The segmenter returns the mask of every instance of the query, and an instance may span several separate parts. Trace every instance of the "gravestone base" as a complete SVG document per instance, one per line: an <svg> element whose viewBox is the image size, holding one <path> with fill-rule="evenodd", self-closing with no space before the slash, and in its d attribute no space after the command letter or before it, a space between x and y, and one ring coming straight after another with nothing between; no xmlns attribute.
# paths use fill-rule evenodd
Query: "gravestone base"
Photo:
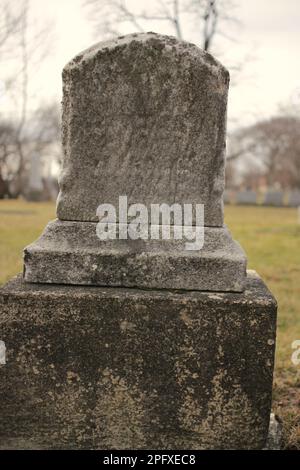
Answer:
<svg viewBox="0 0 300 470"><path fill-rule="evenodd" d="M256 273L248 272L245 293L226 293L148 290L32 284L25 284L21 276L16 277L0 290L0 338L6 344L6 364L0 365L0 442L2 448L75 449L263 449L267 440L270 417L276 324L276 301Z"/></svg>
<svg viewBox="0 0 300 470"><path fill-rule="evenodd" d="M186 250L186 243L195 244L183 239L175 239L172 228L170 239L118 239L100 241L96 232L97 223L91 222L81 222L56 220L49 223L39 239L24 249L24 277L26 282L41 283L108 286L113 287L135 287L139 288L226 291L240 292L244 290L246 275L246 255L238 243L233 240L227 227L179 227L183 230L189 229L191 234L203 231L204 244L202 249ZM155 228L161 231L163 227L156 224ZM115 228L119 232L121 226L116 223ZM144 226L143 229L148 232L148 226ZM127 228L127 224L123 224L123 228Z"/></svg>
<svg viewBox="0 0 300 470"><path fill-rule="evenodd" d="M0 443L0 450L40 450L47 449L47 445L42 446L41 442L36 439L32 439L29 437L24 439L20 438L14 438L4 439L4 443ZM273 413L271 413L270 418L270 422L268 435L265 447L261 450L281 450L282 446L282 431L280 423L275 418Z"/></svg>

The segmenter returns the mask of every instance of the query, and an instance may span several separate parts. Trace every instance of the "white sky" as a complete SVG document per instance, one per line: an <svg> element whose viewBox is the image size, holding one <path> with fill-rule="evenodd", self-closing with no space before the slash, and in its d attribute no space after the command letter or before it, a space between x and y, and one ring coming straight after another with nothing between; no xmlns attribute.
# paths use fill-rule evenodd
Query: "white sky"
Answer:
<svg viewBox="0 0 300 470"><path fill-rule="evenodd" d="M296 94L300 87L300 0L236 0L235 16L240 20L241 24L238 28L232 24L225 24L221 27L225 33L233 37L236 41L229 41L220 35L217 39L214 48L216 57L229 68L243 57L243 70L236 75L232 72L233 80L229 100L229 117L231 126L248 124L259 118L267 117L276 112L280 104L300 106L300 94ZM31 0L31 20L39 27L50 20L54 26L52 50L42 67L35 72L31 85L31 107L35 101L51 101L51 99L61 100L61 71L66 62L77 53L101 39L93 36L94 31L86 10L82 6L83 2L79 0ZM151 25L146 29L164 33L170 33L161 22ZM196 42L196 37L188 24L184 24L184 29L188 32L185 38ZM139 0L138 5L147 5L147 1ZM5 100L1 101L2 111L5 110ZM131 0L134 4L138 0Z"/></svg>

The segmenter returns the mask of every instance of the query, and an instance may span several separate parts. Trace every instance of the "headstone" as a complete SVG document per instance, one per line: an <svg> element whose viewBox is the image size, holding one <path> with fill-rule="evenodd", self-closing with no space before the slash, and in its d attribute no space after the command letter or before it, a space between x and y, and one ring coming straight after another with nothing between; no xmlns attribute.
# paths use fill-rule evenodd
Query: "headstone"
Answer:
<svg viewBox="0 0 300 470"><path fill-rule="evenodd" d="M58 220L49 224L41 238L25 250L25 280L29 282L45 282L73 284L228 291L243 291L245 280L246 257L240 246L233 241L223 222L224 161L226 111L229 76L224 67L193 45L151 34L146 34L97 45L78 55L64 67L63 130L64 157L57 208ZM118 209L120 196L127 197L126 205L144 204L149 212L152 204L165 205L204 204L204 247L199 251L187 252L184 241L172 235L170 240L150 240L150 223L145 224L149 239L131 240L117 239L101 242L96 234L97 209L100 204L111 204ZM194 215L190 222L192 231L201 230ZM123 229L117 209L117 232ZM183 218L175 225L183 226Z"/></svg>
<svg viewBox="0 0 300 470"><path fill-rule="evenodd" d="M28 183L28 187L26 191L26 199L30 201L40 201L44 199L44 188L42 171L42 167L40 157L36 152L33 152L31 156L29 176Z"/></svg>
<svg viewBox="0 0 300 470"><path fill-rule="evenodd" d="M159 36L149 35L121 39L92 47L76 57L64 67L63 132L64 157L57 211L60 220L97 221L96 211L99 204L103 202L118 206L118 196L124 194L128 196L128 204L143 203L148 206L152 203L200 203L205 205L206 211L205 217L206 225L212 227L222 227L223 221L224 158L226 114L229 74L223 66L200 51L196 46L169 38L162 41Z"/></svg>
<svg viewBox="0 0 300 470"><path fill-rule="evenodd" d="M268 206L274 206L279 207L283 206L283 196L284 196L282 191L274 190L268 190L264 196L263 205Z"/></svg>
<svg viewBox="0 0 300 470"><path fill-rule="evenodd" d="M215 59L195 46L164 36L148 33L127 36L112 42L98 44L73 59L64 70L64 160L57 220L49 224L41 238L24 251L24 277L18 276L0 290L0 331L6 347L6 364L0 367L0 448L77 449L262 449L266 445L270 419L276 326L276 301L255 272L246 271L246 257L223 224L222 201L224 181L224 142L228 73ZM172 237L167 239L123 238L101 240L94 234L105 226L109 234L117 229L120 235L136 229L137 219L128 223L112 214L106 205L106 223L97 223L95 216L98 204L117 204L116 194L125 195L129 204L137 203L141 212L152 203L183 204L195 201L204 205L205 228L196 214L188 228L191 232L205 234L202 249L190 250L178 235L180 226L176 213L171 220ZM140 235L148 234L149 227L165 231L169 227L165 220L153 225L143 219Z"/></svg>
<svg viewBox="0 0 300 470"><path fill-rule="evenodd" d="M246 190L242 191L239 191L236 196L236 203L240 205L256 205L257 203L257 195L255 191L251 190Z"/></svg>
<svg viewBox="0 0 300 470"><path fill-rule="evenodd" d="M292 190L288 195L288 205L291 207L299 207L300 205L300 190Z"/></svg>

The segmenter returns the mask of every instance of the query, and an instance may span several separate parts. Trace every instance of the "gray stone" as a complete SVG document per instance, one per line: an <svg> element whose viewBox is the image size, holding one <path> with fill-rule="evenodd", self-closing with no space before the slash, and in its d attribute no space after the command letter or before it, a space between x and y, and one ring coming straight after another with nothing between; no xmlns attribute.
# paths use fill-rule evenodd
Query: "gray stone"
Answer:
<svg viewBox="0 0 300 470"><path fill-rule="evenodd" d="M0 366L0 442L2 448L77 449L260 449L265 447L269 426L274 358L276 318L276 302L259 277L249 271L245 293L226 293L192 292L27 284L18 276L0 290L0 324L1 338L6 344L6 364Z"/></svg>
<svg viewBox="0 0 300 470"><path fill-rule="evenodd" d="M292 207L299 207L300 205L300 191L298 190L293 190L295 191L291 191L288 195L288 205Z"/></svg>
<svg viewBox="0 0 300 470"><path fill-rule="evenodd" d="M111 203L117 207L119 195L128 195L128 204L143 203L149 207L151 203L197 203L205 205L205 226L223 226L224 157L227 97L229 78L227 70L210 55L194 45L173 38L152 33L126 35L114 41L99 43L76 56L63 70L64 95L63 102L63 137L64 157L57 211L58 218L62 220L97 221L96 210L100 203Z"/></svg>
<svg viewBox="0 0 300 470"><path fill-rule="evenodd" d="M257 204L257 195L255 191L251 190L247 190L243 191L239 191L236 196L236 203L242 205L253 205Z"/></svg>
<svg viewBox="0 0 300 470"><path fill-rule="evenodd" d="M26 282L49 283L65 283L67 273L68 284L76 284L155 288L224 291L243 291L246 275L246 257L240 246L233 241L227 228L205 227L204 232L204 247L200 250L187 251L185 245L186 240L177 240L173 238L169 240L118 240L100 241L96 234L96 223L90 222L69 222L57 220L49 223L41 238L24 250L24 276ZM191 228L194 232L196 227Z"/></svg>
<svg viewBox="0 0 300 470"><path fill-rule="evenodd" d="M225 189L224 193L223 194L223 200L224 204L231 204L233 200L234 192L231 190Z"/></svg>
<svg viewBox="0 0 300 470"><path fill-rule="evenodd" d="M36 243L26 248L24 260L25 281L135 287L237 291L243 291L246 274L246 256L223 225L223 204L226 107L229 76L227 71L208 54L195 46L170 37L148 33L127 36L108 43L100 43L75 57L64 69L63 130L64 159L57 208L58 218L62 221L50 224L45 233ZM204 204L205 244L200 252L185 250L185 240L115 240L100 243L95 234L96 209L100 203L112 204L118 208L121 195L127 196L127 205L142 203L149 209L151 204ZM117 217L117 231L122 227Z"/></svg>
<svg viewBox="0 0 300 470"><path fill-rule="evenodd" d="M274 206L279 207L283 206L283 192L281 191L269 190L271 191L267 191L264 197L263 204L263 205L270 206Z"/></svg>

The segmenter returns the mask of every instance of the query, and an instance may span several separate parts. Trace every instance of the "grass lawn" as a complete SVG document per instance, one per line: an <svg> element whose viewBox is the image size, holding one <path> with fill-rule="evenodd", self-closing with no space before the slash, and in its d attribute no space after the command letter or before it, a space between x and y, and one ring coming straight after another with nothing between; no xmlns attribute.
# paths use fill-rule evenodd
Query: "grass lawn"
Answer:
<svg viewBox="0 0 300 470"><path fill-rule="evenodd" d="M300 340L300 223L298 223L296 209L227 206L225 210L225 219L234 236L241 244L247 253L249 261L249 268L254 269L260 274L277 299L279 304L278 323L278 333L273 408L276 414L282 418L284 427L284 442L286 447L300 449L300 366L293 365L291 360L292 350L291 345L294 340ZM22 248L37 238L48 221L54 218L55 210L54 205L49 203L28 203L21 201L0 201L0 285L5 282L11 277L22 270Z"/></svg>
<svg viewBox="0 0 300 470"><path fill-rule="evenodd" d="M225 211L225 220L232 232L235 239L239 241L248 255L249 268L256 270L261 276L278 301L278 318L277 341L275 375L273 397L273 408L276 414L282 418L284 429L284 442L286 447L300 450L300 365L295 366L290 359L293 352L291 345L294 340L300 340L300 223L296 209L284 208L277 208L226 206Z"/></svg>

